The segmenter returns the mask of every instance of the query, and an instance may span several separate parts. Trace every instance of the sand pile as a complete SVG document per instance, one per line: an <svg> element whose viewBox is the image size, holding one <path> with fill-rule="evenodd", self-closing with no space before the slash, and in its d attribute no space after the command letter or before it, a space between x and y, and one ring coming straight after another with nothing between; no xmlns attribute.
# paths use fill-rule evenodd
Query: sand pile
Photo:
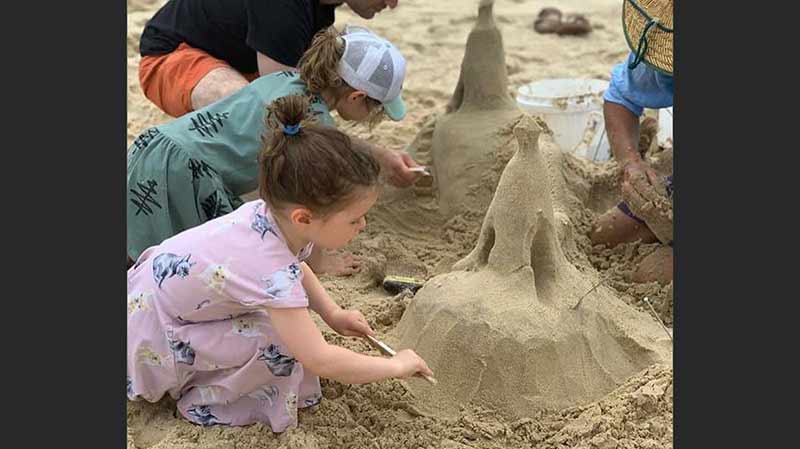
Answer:
<svg viewBox="0 0 800 449"><path fill-rule="evenodd" d="M461 410L457 416L448 420L424 416L410 404L414 400L401 382L389 382L366 386L347 387L323 381L323 392L326 398L316 409L300 412L300 426L281 434L273 434L268 427L258 425L242 428L203 428L172 418L171 411L174 406L168 399L154 405L131 404L128 413L129 436L127 448L186 449L200 447L211 449L318 449L374 448L389 449L421 448L454 449L493 449L531 447L546 449L576 448L583 449L660 449L672 446L672 369L656 365L632 377L601 401L557 412L544 411L519 420L505 421L488 408L471 407Z"/></svg>
<svg viewBox="0 0 800 449"><path fill-rule="evenodd" d="M651 366L625 380L615 391L585 405L561 410L543 410L518 419L505 418L487 404L465 404L450 417L426 412L424 398L415 391L424 380L390 381L362 386L347 386L323 380L324 399L316 409L300 411L300 427L278 436L262 425L239 428L201 428L174 416L174 405L168 398L157 404L128 402L128 447L167 449L203 447L212 448L472 448L493 449L526 447L549 448L664 448L672 446L672 371L669 364ZM429 178L402 192L388 187L378 205L369 213L367 231L348 248L369 260L368 269L350 278L322 278L323 284L340 305L361 310L379 334L399 349L397 340L391 339L403 314L418 298L391 296L376 285L384 273L417 275L426 279L450 272L454 263L468 255L475 247L492 193L517 146L511 125L498 128L492 164L483 167L481 177L466 187L483 205L447 216L439 213L438 186ZM409 75L403 90L410 112L403 122L384 122L372 132L361 126L342 123L342 129L389 148L406 148L413 140L422 162L433 166L431 147L435 125L444 116L457 84L468 38L477 21L478 0L432 2L425 0L402 0L399 7L366 22L342 7L337 14L337 24L364 24L395 42L409 61ZM620 26L621 2L617 0L561 0L557 6L565 12L585 13L596 28L586 37L562 37L536 34L531 27L540 9L553 3L534 0L499 0L494 5L495 22L502 34L509 92L525 83L551 77L586 77L607 79L611 66L626 57L627 49ZM647 312L641 295L648 294L664 320L672 323L670 287L630 284L624 277L653 246L633 244L613 249L593 248L584 234L593 218L619 199L614 189L615 163L593 164L564 154L561 171L568 194L555 201L556 228L564 257L591 281L605 275L611 276L601 292ZM144 24L164 0L128 0L128 143L145 128L169 120L142 95L138 82L138 40ZM327 340L364 353L378 354L362 340L337 336L322 325ZM563 214L569 217L572 227L559 226ZM583 301L590 307L597 298ZM667 160L657 152L653 158Z"/></svg>

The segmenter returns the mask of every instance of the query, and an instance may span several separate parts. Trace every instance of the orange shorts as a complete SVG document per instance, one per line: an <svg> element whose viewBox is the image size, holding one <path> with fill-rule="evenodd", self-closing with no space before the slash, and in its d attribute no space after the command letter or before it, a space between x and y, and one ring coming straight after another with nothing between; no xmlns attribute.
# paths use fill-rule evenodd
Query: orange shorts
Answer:
<svg viewBox="0 0 800 449"><path fill-rule="evenodd" d="M220 67L227 67L233 70L229 64L185 43L181 43L173 52L167 54L154 56L143 56L140 61L139 68L139 76L140 84L145 96L170 116L178 117L192 111L191 96L193 90L200 80L213 70ZM255 80L258 73L242 74L249 81Z"/></svg>

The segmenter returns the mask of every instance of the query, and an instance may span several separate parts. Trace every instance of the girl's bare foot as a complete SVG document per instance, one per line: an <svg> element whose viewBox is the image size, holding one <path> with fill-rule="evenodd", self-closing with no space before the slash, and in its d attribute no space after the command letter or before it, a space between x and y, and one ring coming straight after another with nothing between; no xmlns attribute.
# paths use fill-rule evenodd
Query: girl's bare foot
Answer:
<svg viewBox="0 0 800 449"><path fill-rule="evenodd" d="M362 262L355 256L348 252L329 252L321 249L315 248L310 256L308 260L308 264L315 274L330 274L336 276L349 276L358 272Z"/></svg>

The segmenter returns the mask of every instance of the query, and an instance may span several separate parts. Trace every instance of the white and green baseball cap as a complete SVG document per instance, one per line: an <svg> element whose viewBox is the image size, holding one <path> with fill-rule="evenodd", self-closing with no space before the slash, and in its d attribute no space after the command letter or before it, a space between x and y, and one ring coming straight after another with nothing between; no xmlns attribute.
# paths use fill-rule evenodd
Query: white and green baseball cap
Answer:
<svg viewBox="0 0 800 449"><path fill-rule="evenodd" d="M393 121L399 121L403 119L406 113L406 107L400 95L406 72L406 61L398 49L388 41L376 35L366 28L355 26L347 26L342 37L345 44L344 53L339 63L339 74L346 83L355 89L363 91L370 97L382 103L385 112Z"/></svg>

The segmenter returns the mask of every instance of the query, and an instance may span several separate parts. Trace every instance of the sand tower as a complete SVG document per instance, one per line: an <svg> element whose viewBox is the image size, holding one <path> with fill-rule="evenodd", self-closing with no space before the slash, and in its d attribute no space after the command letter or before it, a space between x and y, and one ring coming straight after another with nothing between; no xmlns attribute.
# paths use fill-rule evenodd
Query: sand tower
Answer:
<svg viewBox="0 0 800 449"><path fill-rule="evenodd" d="M492 11L494 0L480 0L477 22L468 37L457 86L444 115L437 118L432 138L431 156L434 169L440 209L443 215L452 216L464 207L473 206L482 211L488 205L489 195L483 201L468 194L470 186L476 183L487 170L495 164L497 148L503 145L505 140L498 131L522 113L509 93L505 56L501 34L495 23Z"/></svg>

